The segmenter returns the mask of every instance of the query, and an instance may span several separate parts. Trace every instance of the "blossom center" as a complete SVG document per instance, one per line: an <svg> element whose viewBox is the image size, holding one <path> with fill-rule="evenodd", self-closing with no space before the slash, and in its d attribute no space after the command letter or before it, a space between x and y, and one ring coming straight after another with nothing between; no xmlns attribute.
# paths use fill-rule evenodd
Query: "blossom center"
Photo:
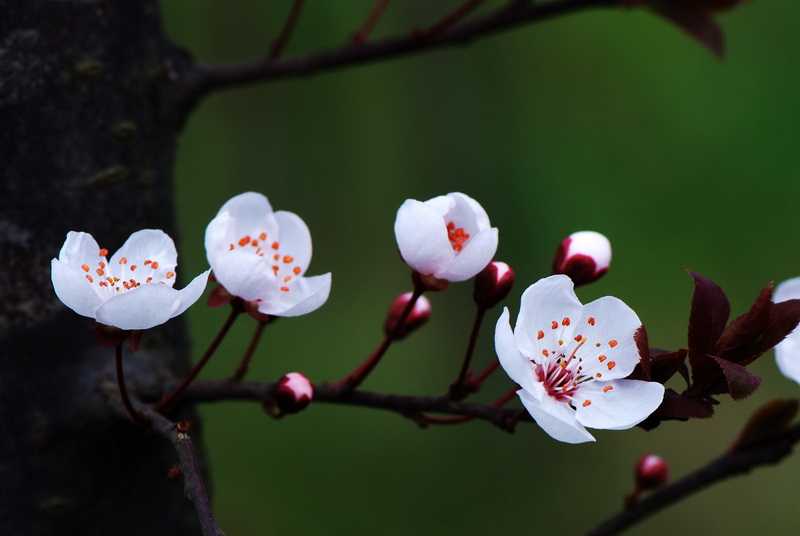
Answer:
<svg viewBox="0 0 800 536"><path fill-rule="evenodd" d="M102 248L98 253L100 260L95 264L84 263L79 267L84 273L85 280L97 291L106 294L124 293L139 287L143 284L173 284L175 276L174 267L165 267L160 265L158 261L151 259L144 259L140 261L123 257L117 260L113 266L107 261L108 249Z"/></svg>
<svg viewBox="0 0 800 536"><path fill-rule="evenodd" d="M449 240L454 251L458 253L462 250L466 242L469 240L470 236L463 227L457 227L453 221L449 221L446 226Z"/></svg>
<svg viewBox="0 0 800 536"><path fill-rule="evenodd" d="M302 268L295 261L295 257L284 251L282 245L279 241L271 240L265 229L257 234L241 236L236 243L231 242L228 247L228 252L243 251L261 257L269 257L272 262L270 269L272 274L278 281L280 285L279 290L286 293L291 291L289 284L292 280L302 275Z"/></svg>

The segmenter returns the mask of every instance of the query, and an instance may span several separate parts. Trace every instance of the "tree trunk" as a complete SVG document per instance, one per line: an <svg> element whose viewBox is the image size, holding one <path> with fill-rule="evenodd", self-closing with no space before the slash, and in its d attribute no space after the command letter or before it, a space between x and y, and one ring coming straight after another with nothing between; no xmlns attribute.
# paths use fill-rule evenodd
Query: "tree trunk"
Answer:
<svg viewBox="0 0 800 536"><path fill-rule="evenodd" d="M6 535L157 535L198 534L198 526L190 503L183 496L182 482L167 480L166 473L176 460L170 443L110 413L99 385L113 381L113 349L97 345L91 321L68 310L56 299L50 280L50 259L56 256L68 230L88 231L113 252L131 232L141 228L161 228L175 236L172 174L178 126L160 120L159 94L187 59L163 34L156 0L0 0L0 257L0 491L0 533ZM131 389L158 390L188 368L185 327L180 318L146 334L140 352L126 354L125 367Z"/></svg>

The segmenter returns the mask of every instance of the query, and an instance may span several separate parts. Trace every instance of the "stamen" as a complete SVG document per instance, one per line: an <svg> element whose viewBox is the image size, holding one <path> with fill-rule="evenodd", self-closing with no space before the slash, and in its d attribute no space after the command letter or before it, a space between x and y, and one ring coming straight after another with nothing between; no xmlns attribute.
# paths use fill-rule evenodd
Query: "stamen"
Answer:
<svg viewBox="0 0 800 536"><path fill-rule="evenodd" d="M250 241L251 240L249 235L247 235L243 237L238 241L239 246L245 247Z"/></svg>
<svg viewBox="0 0 800 536"><path fill-rule="evenodd" d="M108 254L108 250L105 248L100 248L99 252L99 256L102 257L106 257Z"/></svg>
<svg viewBox="0 0 800 536"><path fill-rule="evenodd" d="M614 339L613 339L609 341L609 345L611 348L615 348L618 344L618 341Z"/></svg>
<svg viewBox="0 0 800 536"><path fill-rule="evenodd" d="M83 271L88 273L90 269L89 265L87 264L83 264L81 267Z"/></svg>

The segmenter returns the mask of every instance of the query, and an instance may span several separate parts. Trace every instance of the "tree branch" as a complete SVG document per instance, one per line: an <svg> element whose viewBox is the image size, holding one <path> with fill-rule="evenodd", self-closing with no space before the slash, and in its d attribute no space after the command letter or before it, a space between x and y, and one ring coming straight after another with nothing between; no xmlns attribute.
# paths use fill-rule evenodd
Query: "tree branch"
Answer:
<svg viewBox="0 0 800 536"><path fill-rule="evenodd" d="M426 412L450 415L459 415L487 421L508 432L513 432L517 422L531 422L525 411L518 409L505 409L488 405L464 403L453 401L446 396L416 396L387 394L358 390L346 393L333 384L326 383L315 386L314 401L318 403L326 403L366 407L394 412L412 419L422 425L426 424L418 418ZM182 400L192 402L253 401L263 402L269 400L276 383L248 381L234 383L224 380L197 381L184 392Z"/></svg>
<svg viewBox="0 0 800 536"><path fill-rule="evenodd" d="M424 31L415 31L373 42L361 43L349 42L339 48L277 61L268 56L240 64L220 65L195 65L171 90L175 92L167 102L179 119L184 118L200 99L212 92L257 83L263 83L286 78L311 76L325 71L383 60L433 49L463 44L490 35L520 26L588 9L614 6L619 4L621 0L555 0L542 4L525 1L509 0L508 4L472 21L467 21L432 34Z"/></svg>
<svg viewBox="0 0 800 536"><path fill-rule="evenodd" d="M690 495L723 480L745 474L760 466L776 464L791 453L796 443L800 442L800 425L796 425L767 440L728 452L695 471L655 492L651 495L607 520L588 532L586 536L607 536L617 534L665 508L674 504Z"/></svg>

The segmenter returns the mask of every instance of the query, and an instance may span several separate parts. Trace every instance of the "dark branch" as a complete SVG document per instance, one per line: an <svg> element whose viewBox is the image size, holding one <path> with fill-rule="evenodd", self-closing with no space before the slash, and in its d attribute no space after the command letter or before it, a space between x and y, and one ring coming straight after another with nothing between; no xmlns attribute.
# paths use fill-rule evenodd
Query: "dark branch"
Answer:
<svg viewBox="0 0 800 536"><path fill-rule="evenodd" d="M290 38L302 10L304 0L294 0L289 14L279 35L272 44L270 52L269 59L273 61L279 58Z"/></svg>
<svg viewBox="0 0 800 536"><path fill-rule="evenodd" d="M331 384L315 385L314 402L319 403L326 403L366 407L391 411L412 419L422 424L419 418L423 413L434 413L465 416L489 422L508 432L512 432L519 421L530 422L525 410L513 409L505 409L488 405L464 403L453 401L446 396L419 396L384 394L359 390L347 392ZM269 399L274 388L275 383L249 381L234 383L224 380L197 381L185 391L182 399L191 402L252 401L264 402Z"/></svg>
<svg viewBox="0 0 800 536"><path fill-rule="evenodd" d="M175 85L173 94L167 104L173 107L178 119L183 119L200 99L211 92L257 83L262 83L286 78L311 76L325 71L383 60L433 49L469 43L470 41L527 24L588 9L618 5L621 0L556 0L545 3L538 3L510 0L508 4L476 19L450 27L439 33L431 34L424 31L411 32L369 43L355 43L349 42L341 47L304 56L275 61L269 56L245 63L228 65L197 65Z"/></svg>
<svg viewBox="0 0 800 536"><path fill-rule="evenodd" d="M723 480L745 474L760 466L776 464L791 453L795 445L800 439L800 425L796 425L777 436L765 441L747 446L722 455L701 468L691 473L679 480L662 488L640 502L609 519L587 533L587 536L607 536L617 534L665 508L674 504L690 495Z"/></svg>

